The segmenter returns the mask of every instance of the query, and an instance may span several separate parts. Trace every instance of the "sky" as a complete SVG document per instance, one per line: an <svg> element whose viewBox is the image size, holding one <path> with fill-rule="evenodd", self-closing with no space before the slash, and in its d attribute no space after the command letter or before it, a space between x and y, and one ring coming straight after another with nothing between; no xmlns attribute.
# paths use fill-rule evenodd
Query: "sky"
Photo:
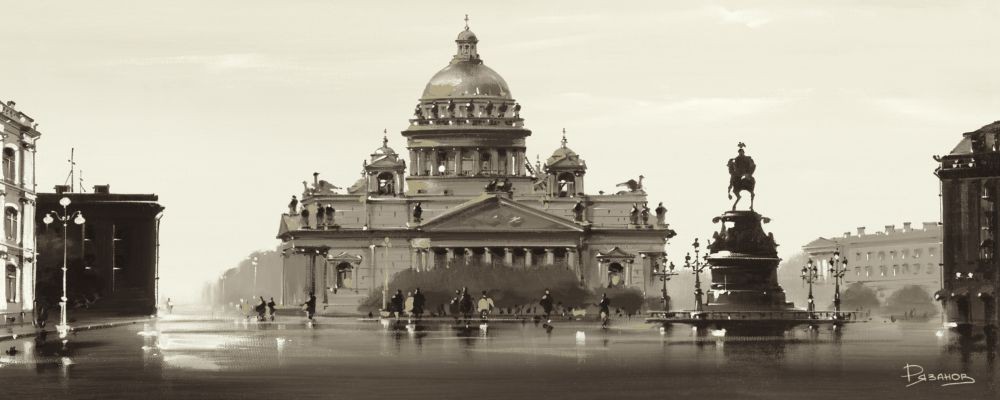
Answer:
<svg viewBox="0 0 1000 400"><path fill-rule="evenodd" d="M557 146L564 127L571 147L588 162L587 191L616 191L615 184L642 176L652 205L662 201L669 210L666 218L679 235L668 244L669 257L681 259L694 237L707 238L715 228L710 220L728 208L726 163L741 140L758 165L756 210L769 217L781 257L790 257L812 238L836 236L866 225L869 233L886 225L939 220L938 184L932 155L946 153L967 133L1000 118L1000 1L635 1L370 2L284 1L106 1L72 2L0 0L7 18L0 20L0 100L16 100L18 109L39 121L37 172L40 191L65 182L72 147L87 186L109 183L114 192L156 193L166 208L161 235L161 294L176 300L198 299L203 282L215 278L256 250L276 247L279 216L314 171L338 186L349 186L359 176L362 161L381 144L382 130L389 129L389 145L407 156L401 135L429 77L448 64L467 13L484 62L506 79L530 130L528 154L546 159Z"/></svg>

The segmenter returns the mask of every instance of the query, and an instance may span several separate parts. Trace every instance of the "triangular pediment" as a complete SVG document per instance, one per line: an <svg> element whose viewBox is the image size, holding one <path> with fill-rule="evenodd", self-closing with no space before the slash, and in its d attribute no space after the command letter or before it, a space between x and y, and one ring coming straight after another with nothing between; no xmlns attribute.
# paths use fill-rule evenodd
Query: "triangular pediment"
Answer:
<svg viewBox="0 0 1000 400"><path fill-rule="evenodd" d="M386 156L378 159L368 164L367 169L378 168L384 168L389 169L405 167L405 163L400 160L394 160Z"/></svg>
<svg viewBox="0 0 1000 400"><path fill-rule="evenodd" d="M484 196L470 201L456 207L424 223L420 228L428 232L443 231L462 232L460 231L480 232L582 232L583 228L574 222L519 203L501 196Z"/></svg>
<svg viewBox="0 0 1000 400"><path fill-rule="evenodd" d="M634 258L635 256L634 254L628 253L616 246L607 252L599 252L597 256L600 259L606 258L610 259L615 258L613 259L622 258Z"/></svg>

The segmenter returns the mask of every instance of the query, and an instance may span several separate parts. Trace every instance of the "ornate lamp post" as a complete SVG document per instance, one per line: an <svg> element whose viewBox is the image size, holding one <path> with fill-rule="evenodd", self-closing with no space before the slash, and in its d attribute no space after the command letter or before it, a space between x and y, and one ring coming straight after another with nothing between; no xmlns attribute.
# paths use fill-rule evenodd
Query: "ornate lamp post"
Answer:
<svg viewBox="0 0 1000 400"><path fill-rule="evenodd" d="M257 274L258 258L257 256L253 256L251 260L251 262L253 269L253 291L256 292L257 284Z"/></svg>
<svg viewBox="0 0 1000 400"><path fill-rule="evenodd" d="M689 268L695 276L695 285L696 311L703 311L703 292L700 286L700 273L709 265L707 261L708 254L705 255L703 260L700 256L700 244L696 238L692 245L694 249L695 255L693 263L689 252L685 257L685 268Z"/></svg>
<svg viewBox="0 0 1000 400"><path fill-rule="evenodd" d="M60 323L57 328L60 337L65 337L70 329L67 320L67 310L68 302L67 285L68 241L67 237L68 223L72 220L76 225L83 225L86 221L80 210L69 215L67 207L72 202L68 197L64 197L59 200L59 204L64 208L62 215L56 211L51 211L44 216L43 222L48 225L58 220L63 224L63 242L62 287L62 295L60 303L61 310Z"/></svg>
<svg viewBox="0 0 1000 400"><path fill-rule="evenodd" d="M840 318L840 306L841 302L840 287L841 282L848 270L848 259L841 260L839 251L835 251L834 256L829 260L830 266L829 271L835 280L835 288L834 305L836 314L836 318Z"/></svg>
<svg viewBox="0 0 1000 400"><path fill-rule="evenodd" d="M811 313L815 311L815 308L813 292L813 284L818 278L818 269L812 260L810 259L807 263L801 270L801 277L804 282L807 283L809 288L807 310Z"/></svg>
<svg viewBox="0 0 1000 400"><path fill-rule="evenodd" d="M660 263L655 259L652 260L653 266L652 277L659 279L662 283L661 296L664 311L669 311L669 297L667 293L667 282L674 276L678 275L678 273L674 272L676 266L671 262L668 267L665 265L661 267ZM666 263L666 259L664 256L662 262Z"/></svg>

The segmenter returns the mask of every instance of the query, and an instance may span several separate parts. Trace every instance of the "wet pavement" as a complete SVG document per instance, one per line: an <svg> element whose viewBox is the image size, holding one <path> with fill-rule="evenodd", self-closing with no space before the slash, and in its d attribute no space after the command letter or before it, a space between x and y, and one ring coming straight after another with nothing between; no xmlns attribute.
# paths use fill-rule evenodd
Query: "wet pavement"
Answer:
<svg viewBox="0 0 1000 400"><path fill-rule="evenodd" d="M301 398L498 399L526 398L575 399L678 398L774 399L931 398L995 399L1000 381L994 352L980 341L962 340L935 322L873 322L849 325L839 332L827 327L742 336L737 333L708 330L698 331L681 324L663 329L639 321L617 321L605 331L595 322L554 322L551 332L533 323L494 323L483 329L475 322L467 329L444 321L417 324L364 322L353 319L323 319L311 325L297 318L265 323L191 316L168 316L151 322L76 333L63 342L52 336L42 345L29 338L0 341L0 350L16 349L13 355L0 353L0 384L5 398L139 398L144 399ZM916 365L935 377L921 382Z"/></svg>

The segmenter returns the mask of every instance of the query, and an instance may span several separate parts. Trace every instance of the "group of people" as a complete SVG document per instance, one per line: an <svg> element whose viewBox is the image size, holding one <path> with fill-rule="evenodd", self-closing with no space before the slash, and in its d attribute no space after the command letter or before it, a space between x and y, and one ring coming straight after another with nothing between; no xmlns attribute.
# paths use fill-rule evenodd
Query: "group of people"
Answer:
<svg viewBox="0 0 1000 400"><path fill-rule="evenodd" d="M259 296L260 302L254 306L241 298L239 306L240 311L244 317L248 320L255 317L257 321L274 321L276 313L276 304L272 296L269 301L265 300L263 296Z"/></svg>
<svg viewBox="0 0 1000 400"><path fill-rule="evenodd" d="M408 292L404 299L402 292L399 288L389 302L387 311L391 312L397 319L401 316L407 316L413 318L420 319L423 315L426 302L425 296L420 292L420 288L416 288L414 291Z"/></svg>

